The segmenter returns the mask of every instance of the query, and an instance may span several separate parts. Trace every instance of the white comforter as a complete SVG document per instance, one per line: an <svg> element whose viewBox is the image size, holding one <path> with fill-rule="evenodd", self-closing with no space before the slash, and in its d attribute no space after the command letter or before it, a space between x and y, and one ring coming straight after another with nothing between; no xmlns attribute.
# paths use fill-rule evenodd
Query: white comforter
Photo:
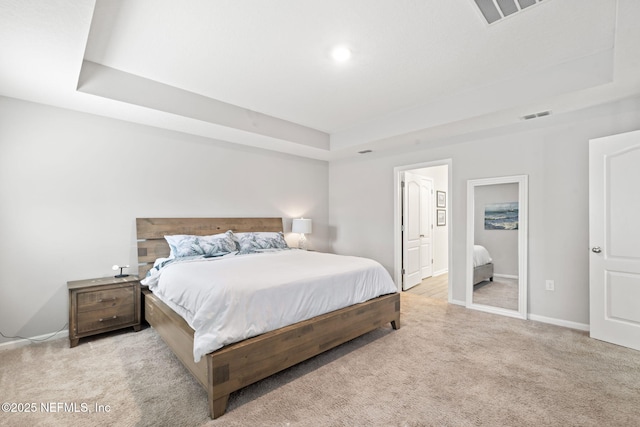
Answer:
<svg viewBox="0 0 640 427"><path fill-rule="evenodd" d="M489 253L486 248L480 245L474 245L473 258L473 264L474 268L483 265L491 263L492 259Z"/></svg>
<svg viewBox="0 0 640 427"><path fill-rule="evenodd" d="M370 259L298 250L286 250L245 255L229 255L217 258L176 261L164 267L155 275L142 281L164 302L184 318L195 331L193 352L196 363L204 355L226 345L382 295L397 292L396 287L387 271L378 263Z"/></svg>

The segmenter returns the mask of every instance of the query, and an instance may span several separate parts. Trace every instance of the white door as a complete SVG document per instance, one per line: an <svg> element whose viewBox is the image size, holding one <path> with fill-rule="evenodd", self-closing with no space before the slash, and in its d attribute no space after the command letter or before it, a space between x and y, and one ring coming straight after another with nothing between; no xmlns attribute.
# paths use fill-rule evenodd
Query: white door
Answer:
<svg viewBox="0 0 640 427"><path fill-rule="evenodd" d="M590 333L593 338L640 350L640 189L640 131L590 140L589 197L590 201Z"/></svg>
<svg viewBox="0 0 640 427"><path fill-rule="evenodd" d="M409 172L405 172L403 194L403 290L407 290L421 282L422 276L420 254L420 246L421 242L420 231L420 184L419 177Z"/></svg>
<svg viewBox="0 0 640 427"><path fill-rule="evenodd" d="M421 279L433 276L433 256L432 252L433 248L432 242L433 228L433 211L432 207L433 203L433 181L422 176L420 179L420 237Z"/></svg>

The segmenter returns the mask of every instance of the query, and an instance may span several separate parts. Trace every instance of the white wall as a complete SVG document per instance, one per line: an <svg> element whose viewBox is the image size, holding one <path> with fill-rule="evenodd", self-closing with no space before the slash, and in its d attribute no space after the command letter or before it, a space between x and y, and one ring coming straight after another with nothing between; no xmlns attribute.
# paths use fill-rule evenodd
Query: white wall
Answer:
<svg viewBox="0 0 640 427"><path fill-rule="evenodd" d="M529 272L529 312L539 316L587 324L588 316L588 139L640 129L640 103L637 99L589 111L564 119L554 116L523 123L512 129L455 140L424 143L409 151L376 153L327 163L250 148L66 110L0 97L0 272L0 329L5 335L38 336L59 330L68 320L66 281L112 275L111 264L135 262L135 217L155 216L279 216L290 218L302 215L314 219L314 232L309 237L312 248L372 257L394 274L393 167L452 158L452 192L446 196L453 234L451 268L454 301L465 301L466 180L526 173L530 177ZM544 291L544 279L555 279L556 292Z"/></svg>
<svg viewBox="0 0 640 427"><path fill-rule="evenodd" d="M287 218L286 231L290 231L290 218L303 215L313 219L313 234L308 236L312 247L322 250L328 248L328 164L324 162L276 153L16 100L0 97L0 267L2 274L0 286L0 331L6 335L32 337L58 331L68 320L66 281L113 275L112 264L136 264L135 217L221 217L274 216ZM290 235L287 240L295 244L298 235Z"/></svg>
<svg viewBox="0 0 640 427"><path fill-rule="evenodd" d="M355 158L331 162L329 167L330 221L332 245L334 252L368 256L380 261L394 276L393 168L452 158L452 193L448 195L452 233L451 273L453 301L465 303L466 181L472 179L529 174L529 312L536 316L584 324L589 323L588 232L588 140L593 138L640 129L640 100L635 99L564 116L553 116L519 123L508 129L500 129L490 134L471 135L452 141L425 142L410 151L376 152ZM556 290L552 292L544 290L544 279L555 279Z"/></svg>

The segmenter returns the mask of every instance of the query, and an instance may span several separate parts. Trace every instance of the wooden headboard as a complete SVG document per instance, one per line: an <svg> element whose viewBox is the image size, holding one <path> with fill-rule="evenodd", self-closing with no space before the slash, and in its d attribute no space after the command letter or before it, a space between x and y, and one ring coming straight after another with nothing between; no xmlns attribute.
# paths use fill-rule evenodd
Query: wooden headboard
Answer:
<svg viewBox="0 0 640 427"><path fill-rule="evenodd" d="M136 218L138 261L138 274L142 279L152 267L155 259L169 256L169 247L163 236L167 235L211 235L225 232L229 230L236 232L261 232L268 231L272 232L283 231L283 225L282 218Z"/></svg>

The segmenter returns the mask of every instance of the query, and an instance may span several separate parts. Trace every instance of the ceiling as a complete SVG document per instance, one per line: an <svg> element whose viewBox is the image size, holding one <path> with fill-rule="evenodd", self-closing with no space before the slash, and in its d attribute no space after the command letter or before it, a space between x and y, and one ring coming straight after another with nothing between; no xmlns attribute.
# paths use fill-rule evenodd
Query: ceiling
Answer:
<svg viewBox="0 0 640 427"><path fill-rule="evenodd" d="M640 3L636 0L544 0L489 26L473 0L243 0L191 0L185 3L168 0L0 0L0 95L12 97L327 161L366 149L381 150L421 141L445 138L522 123L521 116L548 110L557 115L640 95ZM328 54L338 44L350 47L352 59L338 64Z"/></svg>

